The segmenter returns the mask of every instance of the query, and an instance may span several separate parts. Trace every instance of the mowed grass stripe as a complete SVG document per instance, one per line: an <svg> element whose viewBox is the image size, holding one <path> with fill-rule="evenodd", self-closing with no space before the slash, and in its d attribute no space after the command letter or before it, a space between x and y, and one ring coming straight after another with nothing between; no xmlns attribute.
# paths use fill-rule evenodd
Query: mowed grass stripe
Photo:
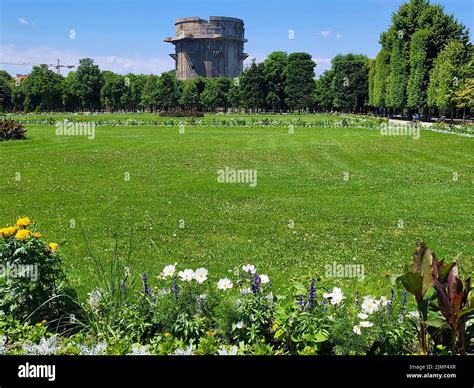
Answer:
<svg viewBox="0 0 474 388"><path fill-rule="evenodd" d="M422 131L420 140L403 137L382 137L377 131L349 128L295 128L295 134L289 134L287 127L267 128L240 128L186 127L184 136L179 134L178 128L142 127L97 127L95 141L83 138L54 136L54 127L31 126L28 141L0 144L4 168L0 171L2 201L1 224L8 223L17 216L26 214L34 218L47 238L61 243L61 251L74 284L85 294L95 285L80 228L83 223L103 261L111 257L112 231L131 232L136 243L132 265L136 272L158 273L164 264L176 261L182 266L206 266L215 277L225 275L229 269L247 262L254 263L280 287L292 276L324 274L324 265L331 262L365 264L367 277L362 284L371 292L389 289L390 285L384 274L401 272L417 240L426 239L435 249L439 257L452 258L460 253L472 259L474 251L473 234L473 140ZM217 169L226 167L258 170L258 185L254 189L243 184L217 184ZM351 288L352 279L329 279L327 283ZM460 181L452 182L452 171L459 171ZM75 219L79 228L69 229L70 219ZM21 172L22 181L14 181L14 172ZM178 229L179 219L185 219L185 229ZM349 172L349 181L343 181L343 172ZM125 171L130 173L130 183L124 180ZM401 229L396 225L401 218L405 226ZM291 219L295 228L287 226Z"/></svg>

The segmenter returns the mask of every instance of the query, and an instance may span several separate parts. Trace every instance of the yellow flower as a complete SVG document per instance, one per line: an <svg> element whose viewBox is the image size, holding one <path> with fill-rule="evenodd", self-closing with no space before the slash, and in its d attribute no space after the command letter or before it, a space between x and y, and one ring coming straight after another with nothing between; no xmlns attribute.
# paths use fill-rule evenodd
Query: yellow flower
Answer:
<svg viewBox="0 0 474 388"><path fill-rule="evenodd" d="M31 231L26 229L21 229L17 231L15 237L18 240L24 240L31 236Z"/></svg>
<svg viewBox="0 0 474 388"><path fill-rule="evenodd" d="M37 232L36 231L33 235L34 238L39 239L42 237L41 233Z"/></svg>
<svg viewBox="0 0 474 388"><path fill-rule="evenodd" d="M171 335L171 333L167 332L165 332L164 335L166 337L170 337Z"/></svg>
<svg viewBox="0 0 474 388"><path fill-rule="evenodd" d="M17 228L15 227L6 227L1 229L0 230L0 235L2 235L5 239L13 235L17 232Z"/></svg>
<svg viewBox="0 0 474 388"><path fill-rule="evenodd" d="M27 227L30 223L30 219L27 217L23 217L25 218L19 218L16 223L17 226L20 227Z"/></svg>
<svg viewBox="0 0 474 388"><path fill-rule="evenodd" d="M50 244L49 242L49 247L52 252L55 252L57 250L58 246L58 244L56 243L51 242Z"/></svg>

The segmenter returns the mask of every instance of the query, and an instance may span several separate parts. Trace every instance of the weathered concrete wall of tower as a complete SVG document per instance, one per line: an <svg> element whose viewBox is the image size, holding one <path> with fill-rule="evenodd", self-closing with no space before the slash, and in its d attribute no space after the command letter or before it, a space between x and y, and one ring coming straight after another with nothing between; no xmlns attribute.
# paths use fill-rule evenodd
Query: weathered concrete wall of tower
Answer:
<svg viewBox="0 0 474 388"><path fill-rule="evenodd" d="M238 76L243 68L243 60L248 56L244 52L244 25L241 19L225 17L214 17L210 16L209 21L194 17L178 19L176 23L176 37L164 39L165 41L175 45L175 54L170 55L176 60L176 70L177 78L183 80L192 79L198 76L211 77L227 76L232 78Z"/></svg>

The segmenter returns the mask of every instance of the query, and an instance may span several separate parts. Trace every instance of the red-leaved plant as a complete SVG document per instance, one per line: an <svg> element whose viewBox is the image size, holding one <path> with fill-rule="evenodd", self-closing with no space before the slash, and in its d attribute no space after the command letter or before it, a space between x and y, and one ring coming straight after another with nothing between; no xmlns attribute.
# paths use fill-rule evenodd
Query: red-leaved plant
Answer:
<svg viewBox="0 0 474 388"><path fill-rule="evenodd" d="M441 261L433 260L433 283L436 290L436 295L439 309L451 331L451 349L453 352L457 350L462 354L466 354L466 320L469 314L474 311L474 296L470 296L471 286L471 278L469 277L463 282L459 274L458 264L454 262L446 265Z"/></svg>
<svg viewBox="0 0 474 388"><path fill-rule="evenodd" d="M418 244L412 262L412 269L398 278L407 291L414 295L420 317L419 324L419 331L420 349L423 354L428 354L429 350L428 341L428 326L435 331L450 331L450 337L447 346L453 353L458 352L466 355L467 342L466 335L466 318L474 312L474 296L470 294L471 288L471 277L467 278L464 282L460 279L458 264L454 262L447 264L436 259L434 252L429 249L424 242ZM434 286L434 293L426 294Z"/></svg>

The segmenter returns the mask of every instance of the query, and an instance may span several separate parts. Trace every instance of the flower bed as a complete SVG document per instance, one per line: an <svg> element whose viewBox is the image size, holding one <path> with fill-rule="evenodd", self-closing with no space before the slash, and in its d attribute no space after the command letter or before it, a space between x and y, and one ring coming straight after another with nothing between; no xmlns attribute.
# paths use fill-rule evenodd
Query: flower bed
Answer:
<svg viewBox="0 0 474 388"><path fill-rule="evenodd" d="M134 275L116 252L108 267L91 255L100 286L90 292L88 300L80 301L67 287L67 280L61 269L58 245L44 242L40 233L31 227L29 218L20 218L15 225L0 229L0 265L19 263L39 266L36 280L5 277L0 278L0 354L22 354L97 355L101 354L222 355L250 354L255 355L340 355L353 354L396 355L425 353L448 354L470 351L472 345L474 305L469 278L460 289L459 273L455 264L443 266L426 246L420 245L415 253L413 267L387 295L360 295L355 291L348 293L336 287L329 289L317 277L294 280L283 295L273 294L271 279L248 263L220 278L203 268L178 268L177 264L170 264L154 275ZM438 274L430 282L427 276L436 269ZM409 293L414 293L416 306L408 300ZM24 298L28 303L18 303L18 298ZM456 296L453 303L448 295Z"/></svg>

